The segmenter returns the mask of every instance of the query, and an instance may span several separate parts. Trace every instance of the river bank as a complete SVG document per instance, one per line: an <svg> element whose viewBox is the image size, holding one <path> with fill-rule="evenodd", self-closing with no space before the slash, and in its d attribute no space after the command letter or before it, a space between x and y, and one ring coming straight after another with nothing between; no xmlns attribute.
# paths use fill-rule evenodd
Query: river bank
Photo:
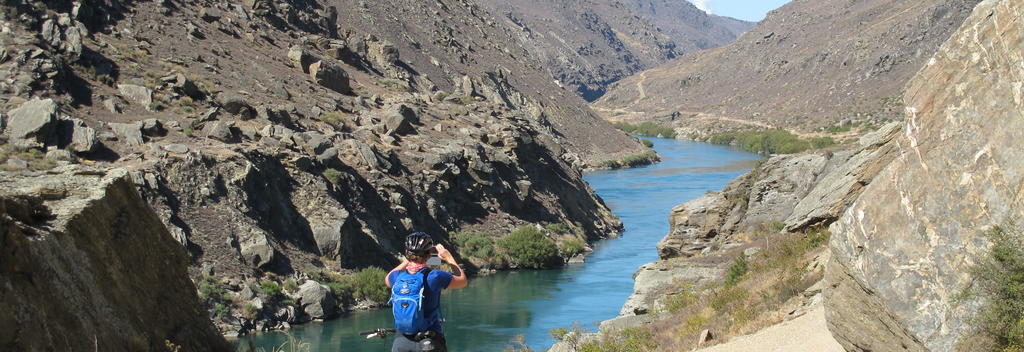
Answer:
<svg viewBox="0 0 1024 352"><path fill-rule="evenodd" d="M534 349L543 349L554 343L548 331L575 323L597 330L596 322L615 317L621 305L632 291L633 281L631 275L640 265L657 259L655 245L669 228L663 218L676 203L701 196L707 191L719 189L751 168L761 157L730 148L700 143L653 138L655 150L664 157L662 163L635 169L597 171L586 174L584 178L626 226L622 236L597 242L586 263L553 270L502 272L473 279L469 288L443 294L446 319L446 331L456 351L491 351L504 349L521 334L523 343ZM362 340L357 331L390 326L392 317L387 310L353 312L341 319L292 327L290 333L316 350L344 349L348 351L379 351L385 342ZM278 333L252 335L253 346L269 348L285 342L288 336Z"/></svg>

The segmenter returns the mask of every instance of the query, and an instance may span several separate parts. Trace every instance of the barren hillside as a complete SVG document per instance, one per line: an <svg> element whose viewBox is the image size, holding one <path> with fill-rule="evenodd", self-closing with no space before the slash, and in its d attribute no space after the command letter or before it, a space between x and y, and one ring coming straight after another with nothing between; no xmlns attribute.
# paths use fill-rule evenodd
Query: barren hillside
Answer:
<svg viewBox="0 0 1024 352"><path fill-rule="evenodd" d="M559 84L579 93L584 99L593 100L601 96L609 84L644 69L652 67L683 54L724 45L735 39L740 33L751 28L753 24L733 19L708 15L685 0L669 1L636 0L624 1L593 0L549 1L533 0L519 1L483 0L479 4L494 14L500 23L512 29L515 38L536 57Z"/></svg>
<svg viewBox="0 0 1024 352"><path fill-rule="evenodd" d="M900 118L899 103L903 87L909 79L965 19L977 0L879 0L861 1L839 0L796 0L770 13L767 18L732 44L720 48L684 56L616 83L606 95L592 105L604 118L611 120L657 120L685 125L701 123L709 120L741 119L801 130L815 130L846 119L877 121Z"/></svg>

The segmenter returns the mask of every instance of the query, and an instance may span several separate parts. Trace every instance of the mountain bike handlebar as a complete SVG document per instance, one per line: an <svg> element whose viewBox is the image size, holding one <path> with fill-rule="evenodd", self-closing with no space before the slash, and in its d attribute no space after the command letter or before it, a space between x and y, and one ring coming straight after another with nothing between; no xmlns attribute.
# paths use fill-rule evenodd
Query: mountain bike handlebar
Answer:
<svg viewBox="0 0 1024 352"><path fill-rule="evenodd" d="M377 329L359 332L360 335L364 335L368 339L376 338L377 337L382 338L386 338L389 334L397 332L395 329L378 328L380 329Z"/></svg>

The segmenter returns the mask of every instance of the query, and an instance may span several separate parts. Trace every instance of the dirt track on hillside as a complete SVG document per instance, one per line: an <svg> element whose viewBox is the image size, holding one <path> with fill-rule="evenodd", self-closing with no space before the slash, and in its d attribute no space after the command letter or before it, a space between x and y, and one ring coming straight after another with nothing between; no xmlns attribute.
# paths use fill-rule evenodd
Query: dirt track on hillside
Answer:
<svg viewBox="0 0 1024 352"><path fill-rule="evenodd" d="M824 306L820 306L800 317L772 326L753 334L737 337L726 343L699 350L699 352L738 352L747 351L770 352L841 352L845 351L841 346L832 336L826 325L824 310Z"/></svg>

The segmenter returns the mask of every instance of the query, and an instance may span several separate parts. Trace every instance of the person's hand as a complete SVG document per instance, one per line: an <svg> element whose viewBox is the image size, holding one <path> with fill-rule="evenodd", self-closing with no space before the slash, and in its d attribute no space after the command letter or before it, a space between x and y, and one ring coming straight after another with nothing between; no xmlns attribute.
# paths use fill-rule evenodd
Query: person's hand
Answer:
<svg viewBox="0 0 1024 352"><path fill-rule="evenodd" d="M450 252L450 251L445 248L442 244L437 244L435 247L438 253L438 257L445 262L453 265L457 265L454 258Z"/></svg>

